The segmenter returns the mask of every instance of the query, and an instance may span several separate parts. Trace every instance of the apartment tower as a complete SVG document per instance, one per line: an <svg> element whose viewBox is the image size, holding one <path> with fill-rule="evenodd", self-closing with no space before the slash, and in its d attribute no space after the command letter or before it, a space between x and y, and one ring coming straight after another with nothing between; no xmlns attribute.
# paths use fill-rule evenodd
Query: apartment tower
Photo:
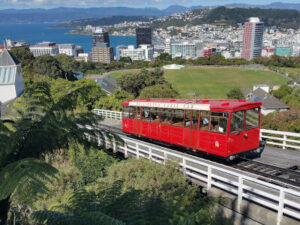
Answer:
<svg viewBox="0 0 300 225"><path fill-rule="evenodd" d="M253 17L249 18L249 22L246 22L244 25L243 46L242 51L242 58L247 59L245 60L250 60L256 57L260 57L261 56L263 41L264 23L260 21L260 19L256 17Z"/></svg>

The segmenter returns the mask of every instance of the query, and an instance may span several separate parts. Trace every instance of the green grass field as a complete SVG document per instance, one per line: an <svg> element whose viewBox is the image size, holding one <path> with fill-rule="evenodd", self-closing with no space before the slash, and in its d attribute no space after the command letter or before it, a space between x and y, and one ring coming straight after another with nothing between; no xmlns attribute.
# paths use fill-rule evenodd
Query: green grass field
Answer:
<svg viewBox="0 0 300 225"><path fill-rule="evenodd" d="M287 83L288 79L275 73L270 71L266 71L246 69L231 67L217 68L219 67L187 67L180 70L164 70L164 74L167 81L171 83L174 89L178 91L181 97L187 97L187 94L194 93L202 98L212 98L210 99L225 98L227 93L232 87L249 87L251 90L254 84L259 84L278 85ZM120 72L111 74L111 76L117 78L125 73L131 73L127 71L125 72Z"/></svg>
<svg viewBox="0 0 300 225"><path fill-rule="evenodd" d="M279 68L277 69L283 73L286 73L295 80L296 80L299 75L300 77L300 68Z"/></svg>

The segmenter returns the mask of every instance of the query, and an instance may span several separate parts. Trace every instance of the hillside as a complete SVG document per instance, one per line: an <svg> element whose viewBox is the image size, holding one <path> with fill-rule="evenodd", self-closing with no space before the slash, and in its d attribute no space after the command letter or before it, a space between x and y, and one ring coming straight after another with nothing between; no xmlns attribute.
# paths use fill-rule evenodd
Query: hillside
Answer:
<svg viewBox="0 0 300 225"><path fill-rule="evenodd" d="M52 27L57 28L72 28L80 26L84 26L88 25L97 26L112 25L120 23L127 21L127 22L142 21L144 22L153 20L153 17L137 16L109 16L111 17L97 18L92 18L77 20L72 21L68 23L64 23L52 26Z"/></svg>
<svg viewBox="0 0 300 225"><path fill-rule="evenodd" d="M297 29L300 25L300 12L296 10L289 10L271 9L249 8L235 8L219 7L214 9L205 17L201 20L206 23L226 23L230 25L235 25L238 23L244 23L250 17L259 17L265 24L265 26L280 26L284 28L292 28Z"/></svg>
<svg viewBox="0 0 300 225"><path fill-rule="evenodd" d="M160 9L152 7L141 8L125 7L102 7L80 8L71 8L63 7L48 9L35 8L33 9L6 9L0 10L0 24L32 23L61 23L68 22L74 20L93 18L100 18L112 16L149 16L160 17L167 16L171 15L175 13L183 13L189 10L205 8L204 6L193 6L189 7L178 5L172 5L164 9ZM262 8L292 9L300 11L300 3L283 3L277 2L266 5L259 5L237 4L227 4L229 5L244 8L244 7L249 8L253 7ZM210 8L215 8L221 5L211 5Z"/></svg>

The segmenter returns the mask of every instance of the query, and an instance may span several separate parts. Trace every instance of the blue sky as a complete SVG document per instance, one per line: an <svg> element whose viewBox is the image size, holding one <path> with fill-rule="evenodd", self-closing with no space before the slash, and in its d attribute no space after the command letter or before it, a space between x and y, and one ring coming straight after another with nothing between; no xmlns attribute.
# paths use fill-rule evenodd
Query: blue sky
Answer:
<svg viewBox="0 0 300 225"><path fill-rule="evenodd" d="M221 5L233 3L258 4L268 4L273 2L277 0L209 0L211 1L203 0L0 0L0 8L51 8L63 6L68 7L103 7L116 6L139 7L150 7L165 8L171 5L177 4L179 5L188 6L201 5L205 6L214 5ZM291 3L300 3L300 0L279 0L280 2Z"/></svg>

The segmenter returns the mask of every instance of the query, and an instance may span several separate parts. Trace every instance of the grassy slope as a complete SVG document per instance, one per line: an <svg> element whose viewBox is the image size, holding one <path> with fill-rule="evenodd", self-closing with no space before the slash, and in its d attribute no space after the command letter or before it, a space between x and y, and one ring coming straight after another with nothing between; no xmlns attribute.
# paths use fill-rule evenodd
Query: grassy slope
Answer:
<svg viewBox="0 0 300 225"><path fill-rule="evenodd" d="M273 72L269 71L253 70L247 69L243 69L231 67L227 68L209 67L188 67L181 70L165 70L164 73L167 81L171 83L174 89L175 89L180 93L181 97L187 97L186 94L194 92L202 98L225 98L228 91L233 87L243 87L245 86L252 89L253 84L257 84L262 83L271 85L280 84L284 84L289 80ZM117 78L124 74L129 73L135 73L136 71L131 72L127 71L122 72L118 72L110 74L111 77Z"/></svg>
<svg viewBox="0 0 300 225"><path fill-rule="evenodd" d="M289 80L275 73L269 71L251 70L236 68L217 68L205 67L197 68L193 67L191 68L187 68L180 70L165 70L165 74L166 80L170 82L177 91L183 96L189 93L193 92L203 98L225 98L228 91L233 87L243 87L245 86L252 89L253 84L263 83L271 85L280 84L284 84Z"/></svg>

